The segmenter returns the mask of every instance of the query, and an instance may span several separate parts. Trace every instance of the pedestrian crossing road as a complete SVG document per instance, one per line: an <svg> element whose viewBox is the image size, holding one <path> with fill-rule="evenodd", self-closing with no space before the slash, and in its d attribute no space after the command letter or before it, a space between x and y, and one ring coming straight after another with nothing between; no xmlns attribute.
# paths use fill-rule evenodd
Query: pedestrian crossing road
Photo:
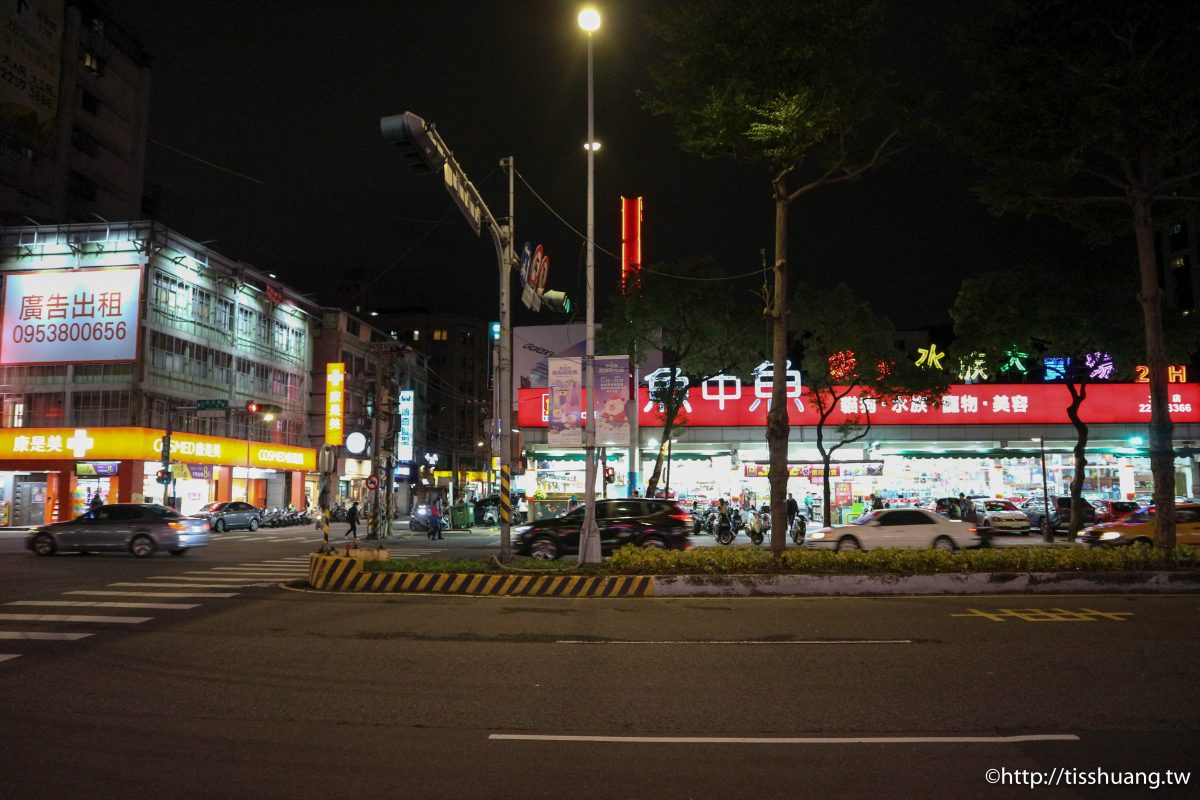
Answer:
<svg viewBox="0 0 1200 800"><path fill-rule="evenodd" d="M175 575L154 575L135 581L119 581L106 584L103 588L69 590L52 599L39 598L21 599L0 604L0 663L6 663L35 651L36 643L56 642L66 644L102 635L113 626L138 626L156 619L147 613L173 616L187 613L207 603L226 602L243 595L247 591L307 577L308 555L298 555L237 565L190 571Z"/></svg>
<svg viewBox="0 0 1200 800"><path fill-rule="evenodd" d="M205 569L202 556L194 556L187 562L172 562L171 568L146 561L146 575L131 575L126 571L107 580L93 576L94 586L64 579L47 594L35 595L37 582L28 582L25 596L9 594L7 602L0 602L0 664L54 652L75 642L94 641L116 631L136 630L155 620L178 619L203 607L236 601L241 597L307 578L309 551L324 539L318 532L267 534L215 533L208 551L218 559ZM445 551L445 547L423 547L397 541L389 549L391 558L399 560L424 558ZM270 551L242 549L242 543L282 544L275 557L261 558ZM65 558L37 563L41 566L77 563ZM242 551L260 559L242 562Z"/></svg>

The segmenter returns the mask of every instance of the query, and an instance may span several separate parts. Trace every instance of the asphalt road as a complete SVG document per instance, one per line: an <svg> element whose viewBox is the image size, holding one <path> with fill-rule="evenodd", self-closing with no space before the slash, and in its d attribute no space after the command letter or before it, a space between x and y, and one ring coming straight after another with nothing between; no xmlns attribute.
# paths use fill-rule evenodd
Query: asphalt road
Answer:
<svg viewBox="0 0 1200 800"><path fill-rule="evenodd" d="M91 634L79 639L0 639L0 688L0 798L309 798L378 796L431 798L1197 797L1200 784L1200 718L1194 698L1200 674L1200 599L1193 596L564 600L327 595L281 587L313 547L311 531L285 529L252 538L221 537L210 547L179 559L108 556L37 558L0 538L0 632ZM1136 769L1163 783L1166 769L1191 772L1187 788L1072 786L1065 782L1100 779ZM429 542L422 536L387 543L399 557L470 548L466 539ZM13 614L76 615L76 621L8 619ZM76 603L140 603L165 607L80 606ZM1053 779L1061 785L1034 789L1022 784Z"/></svg>

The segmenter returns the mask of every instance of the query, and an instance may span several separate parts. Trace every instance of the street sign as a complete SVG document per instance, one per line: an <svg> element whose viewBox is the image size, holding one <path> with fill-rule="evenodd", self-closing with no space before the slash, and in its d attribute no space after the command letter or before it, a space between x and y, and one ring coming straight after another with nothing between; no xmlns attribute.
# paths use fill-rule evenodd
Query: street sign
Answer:
<svg viewBox="0 0 1200 800"><path fill-rule="evenodd" d="M373 491L379 488L379 480L376 476L372 475L366 478L365 484L367 489Z"/></svg>
<svg viewBox="0 0 1200 800"><path fill-rule="evenodd" d="M228 399L202 399L196 401L195 407L198 416L206 416L208 417L224 415L228 409Z"/></svg>

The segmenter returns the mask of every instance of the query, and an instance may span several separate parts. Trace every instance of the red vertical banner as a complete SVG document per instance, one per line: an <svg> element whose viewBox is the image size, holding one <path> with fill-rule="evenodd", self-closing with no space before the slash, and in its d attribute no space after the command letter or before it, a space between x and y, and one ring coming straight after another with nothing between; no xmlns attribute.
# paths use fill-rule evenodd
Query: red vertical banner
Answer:
<svg viewBox="0 0 1200 800"><path fill-rule="evenodd" d="M643 209L643 197L630 198L622 197L622 256L621 289L622 295L626 295L631 291L641 291L640 273L642 265L641 228Z"/></svg>

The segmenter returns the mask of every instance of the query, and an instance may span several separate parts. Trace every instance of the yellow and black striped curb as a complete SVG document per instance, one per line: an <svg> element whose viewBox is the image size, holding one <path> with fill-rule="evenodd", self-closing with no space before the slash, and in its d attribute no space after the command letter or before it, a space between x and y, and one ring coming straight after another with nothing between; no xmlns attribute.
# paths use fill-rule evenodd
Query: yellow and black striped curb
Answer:
<svg viewBox="0 0 1200 800"><path fill-rule="evenodd" d="M650 576L595 576L518 574L369 572L362 569L362 561L354 558L313 554L310 558L310 583L313 588L330 591L376 593L396 592L471 595L497 595L549 597L645 597L654 595L654 578Z"/></svg>

